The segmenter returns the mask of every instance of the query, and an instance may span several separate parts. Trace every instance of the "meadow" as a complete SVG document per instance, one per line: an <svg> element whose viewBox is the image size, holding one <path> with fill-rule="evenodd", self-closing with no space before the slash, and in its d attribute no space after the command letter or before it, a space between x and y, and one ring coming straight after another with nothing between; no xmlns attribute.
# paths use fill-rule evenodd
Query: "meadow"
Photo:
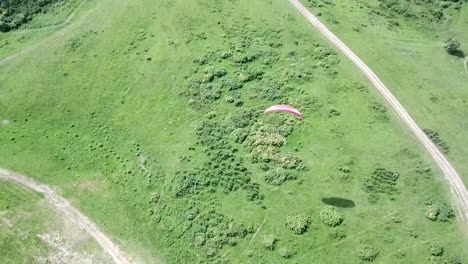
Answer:
<svg viewBox="0 0 468 264"><path fill-rule="evenodd" d="M55 187L108 234L138 263L351 263L458 263L468 257L467 240L450 204L450 195L440 173L422 148L352 63L338 53L285 1L247 0L225 1L139 1L101 0L73 23L42 39L30 52L0 67L0 119L9 121L0 125L0 167L12 169ZM303 120L281 113L262 115L264 108L276 103L289 103L304 113ZM441 132L455 155L449 136Z"/></svg>

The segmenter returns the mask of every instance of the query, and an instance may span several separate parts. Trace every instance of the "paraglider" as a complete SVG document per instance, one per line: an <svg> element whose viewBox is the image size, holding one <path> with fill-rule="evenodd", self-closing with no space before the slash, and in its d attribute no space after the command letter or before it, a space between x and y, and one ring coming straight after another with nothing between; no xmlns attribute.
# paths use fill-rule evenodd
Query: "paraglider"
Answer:
<svg viewBox="0 0 468 264"><path fill-rule="evenodd" d="M287 112L295 115L300 118L302 118L303 117L301 113L296 109L294 107L287 105L282 104L278 105L275 105L270 107L264 111L264 114L267 114L273 112Z"/></svg>

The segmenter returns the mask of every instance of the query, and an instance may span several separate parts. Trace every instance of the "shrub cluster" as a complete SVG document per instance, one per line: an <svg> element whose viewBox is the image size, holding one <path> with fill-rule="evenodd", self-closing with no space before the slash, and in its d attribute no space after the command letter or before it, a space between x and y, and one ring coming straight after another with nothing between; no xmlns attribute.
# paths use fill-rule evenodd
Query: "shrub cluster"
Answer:
<svg viewBox="0 0 468 264"><path fill-rule="evenodd" d="M332 229L329 233L329 235L330 237L336 239L341 240L347 237L346 236L346 235L344 231L340 229Z"/></svg>
<svg viewBox="0 0 468 264"><path fill-rule="evenodd" d="M255 184L250 182L250 173L244 165L242 159L237 156L237 149L233 147L227 138L228 137L227 128L215 120L209 119L202 122L199 126L196 133L198 137L199 143L205 147L204 150L209 159L200 167L194 167L190 164L190 169L177 171L174 180L174 186L175 196L180 197L189 194L197 194L201 190L207 187L221 187L223 191L227 193L241 188L247 190L249 199L259 199L262 197L259 193L259 188Z"/></svg>
<svg viewBox="0 0 468 264"><path fill-rule="evenodd" d="M370 200L372 202L377 202L379 194L385 194L392 195L398 192L396 186L395 186L399 177L399 174L382 168L377 168L366 181L364 184L364 191L371 193Z"/></svg>
<svg viewBox="0 0 468 264"><path fill-rule="evenodd" d="M379 15L386 17L390 23L395 23L397 20L396 16L402 16L410 20L414 20L428 25L433 22L440 22L443 20L453 12L460 9L463 1L454 1L430 0L425 0L411 1L407 0L403 1L387 0L379 0L379 8L375 8L372 12ZM411 8L414 4L418 5L418 8Z"/></svg>
<svg viewBox="0 0 468 264"><path fill-rule="evenodd" d="M433 240L433 241L428 242L429 251L432 256L442 256L444 249L438 241Z"/></svg>
<svg viewBox="0 0 468 264"><path fill-rule="evenodd" d="M434 144L435 144L446 154L448 154L450 149L446 142L440 138L440 137L439 133L434 130L430 129L423 129L424 132Z"/></svg>
<svg viewBox="0 0 468 264"><path fill-rule="evenodd" d="M196 218L191 218L193 219L187 227L184 236L192 240L193 244L198 247L205 247L208 256L212 257L217 254L217 250L222 248L227 245L237 245L237 239L245 237L249 232L245 226L236 223L222 214L212 208L198 214Z"/></svg>
<svg viewBox="0 0 468 264"><path fill-rule="evenodd" d="M283 169L277 168L279 169L271 170L265 173L264 178L264 179L267 184L274 185L281 185L288 180L292 180L298 178L291 172Z"/></svg>
<svg viewBox="0 0 468 264"><path fill-rule="evenodd" d="M452 207L444 202L428 202L427 205L425 214L426 218L431 219L429 220L435 221L437 220L442 222L446 222L450 221L454 216L455 218L455 213Z"/></svg>

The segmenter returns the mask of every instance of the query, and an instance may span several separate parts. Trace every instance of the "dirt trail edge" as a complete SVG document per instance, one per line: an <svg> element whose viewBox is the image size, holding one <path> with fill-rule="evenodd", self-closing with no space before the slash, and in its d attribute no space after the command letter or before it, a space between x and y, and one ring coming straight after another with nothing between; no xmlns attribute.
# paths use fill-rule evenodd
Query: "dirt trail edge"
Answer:
<svg viewBox="0 0 468 264"><path fill-rule="evenodd" d="M455 198L457 210L462 219L466 221L468 218L468 193L458 173L445 157L425 134L395 97L371 69L356 55L317 18L297 0L288 0L316 29L317 29L352 61L356 64L397 113L405 124L414 134L423 145L443 172L445 178L448 183Z"/></svg>
<svg viewBox="0 0 468 264"><path fill-rule="evenodd" d="M21 185L40 193L44 194L46 201L56 210L80 228L86 230L91 235L107 254L111 256L115 263L127 264L131 263L128 257L120 250L118 246L109 239L104 233L99 230L97 226L77 209L72 206L69 201L60 196L48 186L37 182L24 176L4 169L0 169L0 179L9 180L13 181Z"/></svg>
<svg viewBox="0 0 468 264"><path fill-rule="evenodd" d="M464 67L467 74L468 74L468 65L467 67L468 63L468 56L467 56L464 61Z"/></svg>

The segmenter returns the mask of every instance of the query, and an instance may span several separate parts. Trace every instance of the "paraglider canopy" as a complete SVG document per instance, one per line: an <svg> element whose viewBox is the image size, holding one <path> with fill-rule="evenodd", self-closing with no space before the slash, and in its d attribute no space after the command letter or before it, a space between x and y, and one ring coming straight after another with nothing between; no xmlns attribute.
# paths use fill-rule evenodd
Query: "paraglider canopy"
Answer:
<svg viewBox="0 0 468 264"><path fill-rule="evenodd" d="M270 107L264 111L264 114L267 114L273 112L287 112L295 115L300 118L302 118L303 117L301 113L296 109L294 107L287 105L281 104L279 105L275 105Z"/></svg>

